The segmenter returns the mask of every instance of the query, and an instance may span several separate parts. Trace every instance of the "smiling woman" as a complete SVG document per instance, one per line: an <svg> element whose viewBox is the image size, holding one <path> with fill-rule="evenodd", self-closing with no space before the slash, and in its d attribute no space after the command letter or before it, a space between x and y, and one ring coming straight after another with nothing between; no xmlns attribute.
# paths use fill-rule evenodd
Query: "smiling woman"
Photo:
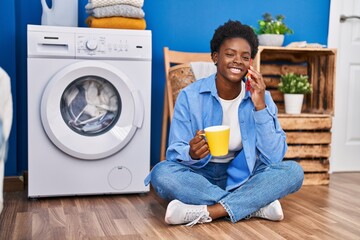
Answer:
<svg viewBox="0 0 360 240"><path fill-rule="evenodd" d="M177 98L171 125L166 160L157 164L145 181L146 185L150 182L160 197L170 201L165 216L165 222L169 224L186 224L190 226L199 223L207 223L219 218L229 217L232 222L236 222L248 217L259 217L274 221L279 221L283 219L283 213L279 199L300 189L303 179L303 169L295 162L291 161L281 162L287 149L286 138L277 118L277 108L273 101L269 92L265 91L265 84L262 75L251 66L251 60L255 57L258 47L258 41L256 35L250 27L239 22L230 20L217 28L211 41L211 56L217 68L216 73L196 81L181 90ZM216 147L210 144L207 136L203 137L204 129L217 125L230 126L229 148L222 156L212 155L209 146ZM251 74L250 90L246 91L244 82L248 82Z"/></svg>
<svg viewBox="0 0 360 240"><path fill-rule="evenodd" d="M241 82L250 67L251 49L248 43L245 39L241 38L232 38L224 41L223 42L219 50L213 52L212 57L217 66L217 77L216 82L217 84L219 97L226 100L231 100L235 98L240 94L242 86Z"/></svg>

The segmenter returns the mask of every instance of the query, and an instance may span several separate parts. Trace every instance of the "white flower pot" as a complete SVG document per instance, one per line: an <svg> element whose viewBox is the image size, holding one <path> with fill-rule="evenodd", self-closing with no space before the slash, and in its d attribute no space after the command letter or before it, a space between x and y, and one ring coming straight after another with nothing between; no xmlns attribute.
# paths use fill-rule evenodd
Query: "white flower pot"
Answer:
<svg viewBox="0 0 360 240"><path fill-rule="evenodd" d="M300 114L301 112L303 102L304 94L284 94L285 108L285 113L292 114Z"/></svg>
<svg viewBox="0 0 360 240"><path fill-rule="evenodd" d="M259 45L266 46L282 46L284 41L284 35L278 34L260 34L259 36L258 34Z"/></svg>

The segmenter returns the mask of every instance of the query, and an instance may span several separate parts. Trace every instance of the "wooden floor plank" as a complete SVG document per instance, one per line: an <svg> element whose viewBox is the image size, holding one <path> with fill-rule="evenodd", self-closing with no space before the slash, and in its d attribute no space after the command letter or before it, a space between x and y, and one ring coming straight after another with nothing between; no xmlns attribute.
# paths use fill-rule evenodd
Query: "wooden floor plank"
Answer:
<svg viewBox="0 0 360 240"><path fill-rule="evenodd" d="M285 216L284 220L280 222L274 222L254 218L240 221L234 224L226 219L221 219L205 224L199 224L192 227L181 226L169 226L164 221L167 202L159 198L152 190L147 194L114 195L108 196L88 196L28 199L26 190L17 192L5 192L4 197L4 209L0 216L0 239L49 239L53 240L74 239L104 239L149 240L168 239L183 240L220 239L224 240L241 239L360 239L360 173L336 173L330 175L330 185L303 186L301 190L280 200Z"/></svg>
<svg viewBox="0 0 360 240"><path fill-rule="evenodd" d="M0 238L3 239L26 239L30 236L32 236L32 229L33 221L32 223L33 215L33 214L25 212L25 213L20 212L16 214L16 219L14 225L14 230L12 233L12 237L10 238Z"/></svg>
<svg viewBox="0 0 360 240"><path fill-rule="evenodd" d="M96 210L95 213L98 221L102 229L105 234L105 236L115 236L119 234L121 234L120 233L117 228L116 223L115 221L118 220L111 217L112 216L108 213L112 211L106 211Z"/></svg>
<svg viewBox="0 0 360 240"><path fill-rule="evenodd" d="M66 216L62 207L51 207L49 210L49 217L50 223L49 221L50 226L55 228L58 227L65 227L66 225Z"/></svg>
<svg viewBox="0 0 360 240"><path fill-rule="evenodd" d="M48 227L49 220L49 216L48 212L44 212L40 213L38 212L39 213L34 213L32 216L31 233L32 239L51 239L51 234L52 228L50 227ZM22 228L21 225L18 227ZM19 238L22 239L24 238Z"/></svg>

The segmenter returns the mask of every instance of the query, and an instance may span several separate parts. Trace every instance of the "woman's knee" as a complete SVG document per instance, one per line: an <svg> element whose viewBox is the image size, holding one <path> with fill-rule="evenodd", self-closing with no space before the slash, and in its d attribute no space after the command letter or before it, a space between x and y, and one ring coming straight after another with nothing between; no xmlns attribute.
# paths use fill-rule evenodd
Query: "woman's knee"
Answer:
<svg viewBox="0 0 360 240"><path fill-rule="evenodd" d="M151 181L152 185L161 186L171 186L177 183L178 181L178 176L180 172L186 171L186 167L179 164L175 162L168 161L164 161L159 163L152 169L151 176Z"/></svg>
<svg viewBox="0 0 360 240"><path fill-rule="evenodd" d="M157 185L161 183L169 174L169 169L168 165L169 165L167 161L163 161L155 165L151 172L151 179L152 185Z"/></svg>
<svg viewBox="0 0 360 240"><path fill-rule="evenodd" d="M289 181L294 188L293 192L298 191L301 187L303 183L304 177L304 173L303 169L300 164L295 161L285 161L282 163L286 165L286 166L289 177Z"/></svg>
<svg viewBox="0 0 360 240"><path fill-rule="evenodd" d="M174 191L175 191L180 188L179 187L178 185L180 184L176 175L177 170L181 169L181 165L173 162L167 161L166 161L158 163L152 170L151 175L151 183L154 189L160 197L165 199L172 200L174 197Z"/></svg>

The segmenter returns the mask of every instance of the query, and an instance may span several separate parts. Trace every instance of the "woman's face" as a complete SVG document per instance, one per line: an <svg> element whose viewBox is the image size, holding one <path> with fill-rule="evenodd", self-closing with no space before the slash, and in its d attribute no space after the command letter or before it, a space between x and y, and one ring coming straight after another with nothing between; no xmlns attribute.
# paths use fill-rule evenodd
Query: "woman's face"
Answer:
<svg viewBox="0 0 360 240"><path fill-rule="evenodd" d="M216 64L217 62L217 76L220 81L223 81L235 83L239 83L246 74L247 70L250 66L251 52L251 48L249 44L245 39L241 38L231 38L224 41L220 47L218 52L215 52L213 59Z"/></svg>

